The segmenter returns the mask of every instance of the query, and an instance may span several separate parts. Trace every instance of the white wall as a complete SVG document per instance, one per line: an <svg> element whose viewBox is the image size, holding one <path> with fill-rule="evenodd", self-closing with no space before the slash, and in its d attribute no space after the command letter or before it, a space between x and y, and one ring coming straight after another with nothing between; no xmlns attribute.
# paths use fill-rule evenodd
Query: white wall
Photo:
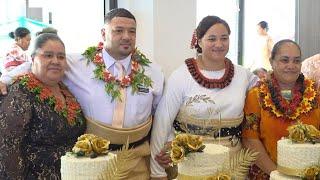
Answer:
<svg viewBox="0 0 320 180"><path fill-rule="evenodd" d="M93 0L80 0L82 1L74 0L50 0L50 10L52 13L52 24L54 28L58 29L58 33L60 37L64 40L66 47L66 51L69 53L80 53L84 51L88 46L96 45L101 40L101 36L100 31L103 26L104 22L103 1Z"/></svg>
<svg viewBox="0 0 320 180"><path fill-rule="evenodd" d="M167 78L171 74L173 70L183 64L185 59L191 57L195 56L195 51L190 49L190 43L193 32L196 26L196 0L159 0L155 1L154 10L154 39L155 43L154 48L154 55L157 61L162 67Z"/></svg>
<svg viewBox="0 0 320 180"><path fill-rule="evenodd" d="M137 46L153 61L159 64L162 68L167 78L171 74L173 70L183 64L186 58L194 56L194 51L189 49L191 38L196 22L196 0L187 0L189 1L181 0L158 0L154 1L148 0L118 0L118 6L130 10L136 17L138 26L137 33Z"/></svg>
<svg viewBox="0 0 320 180"><path fill-rule="evenodd" d="M154 4L152 0L118 0L118 7L124 8L129 10L135 17L137 22L137 39L136 46L152 61L156 61L154 55L154 27L153 8Z"/></svg>
<svg viewBox="0 0 320 180"><path fill-rule="evenodd" d="M301 47L303 60L304 59L314 55L318 53L320 53L320 1L318 0L310 0L306 1L298 1L298 16L297 21L298 21L296 29L297 30L298 42Z"/></svg>

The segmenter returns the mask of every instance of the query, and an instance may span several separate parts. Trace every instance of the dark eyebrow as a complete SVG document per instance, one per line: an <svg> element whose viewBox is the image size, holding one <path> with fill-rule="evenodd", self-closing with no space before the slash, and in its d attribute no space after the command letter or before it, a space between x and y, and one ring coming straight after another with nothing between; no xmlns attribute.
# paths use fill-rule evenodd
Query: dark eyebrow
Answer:
<svg viewBox="0 0 320 180"><path fill-rule="evenodd" d="M229 37L229 35L228 34L225 34L221 35L221 37ZM215 38L218 36L215 35L210 35L209 38L213 38L211 37Z"/></svg>

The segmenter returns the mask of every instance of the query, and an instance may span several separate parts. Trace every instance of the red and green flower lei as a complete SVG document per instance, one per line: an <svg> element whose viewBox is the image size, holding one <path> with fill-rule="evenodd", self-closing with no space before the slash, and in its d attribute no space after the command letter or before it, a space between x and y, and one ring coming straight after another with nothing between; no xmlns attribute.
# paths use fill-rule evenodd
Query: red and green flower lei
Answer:
<svg viewBox="0 0 320 180"><path fill-rule="evenodd" d="M96 69L94 71L95 78L101 80L105 82L105 89L106 93L112 97L112 101L115 99L121 100L120 97L120 88L125 88L131 85L132 89L132 93L136 93L140 86L148 87L152 87L152 82L151 78L145 75L145 71L144 66L149 66L150 62L148 58L138 50L136 49L132 52L131 61L131 74L127 75L121 79L116 79L116 77L111 74L106 67L102 57L103 43L99 42L98 46L94 46L87 48L83 54L87 59L96 65Z"/></svg>
<svg viewBox="0 0 320 180"><path fill-rule="evenodd" d="M272 74L271 79L266 81L266 83L261 83L259 88L260 96L261 101L263 108L267 109L271 112L277 117L283 117L286 119L295 120L303 113L308 113L314 107L317 93L315 92L314 82L308 79L304 79L304 76L301 74L298 79L294 88L292 92L293 95L290 101L286 100L281 94L279 84Z"/></svg>
<svg viewBox="0 0 320 180"><path fill-rule="evenodd" d="M73 96L67 89L63 84L59 84L61 91L61 93L65 96L65 100L66 106L64 107L62 102L61 99L55 97L50 89L44 85L41 81L37 79L35 75L31 73L29 73L18 77L19 83L19 84L23 86L32 93L35 94L36 100L39 102L43 102L47 104L54 109L54 111L66 118L68 122L68 124L72 125L72 126L77 124L77 123L81 124L85 121L80 117L81 113L81 109L79 104ZM78 116L78 122L76 121Z"/></svg>

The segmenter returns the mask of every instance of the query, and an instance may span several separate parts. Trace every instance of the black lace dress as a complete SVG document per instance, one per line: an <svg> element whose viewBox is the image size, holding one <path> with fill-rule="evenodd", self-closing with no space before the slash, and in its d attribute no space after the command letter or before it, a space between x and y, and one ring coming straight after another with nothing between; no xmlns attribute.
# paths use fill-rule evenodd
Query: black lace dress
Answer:
<svg viewBox="0 0 320 180"><path fill-rule="evenodd" d="M26 87L16 82L9 89L8 95L0 97L0 180L15 179L60 179L60 158L65 152L70 151L76 141L77 137L84 133L86 126L82 113L76 117L74 125L70 125L65 117L57 112L45 102L41 102L37 100L34 94L29 91Z"/></svg>

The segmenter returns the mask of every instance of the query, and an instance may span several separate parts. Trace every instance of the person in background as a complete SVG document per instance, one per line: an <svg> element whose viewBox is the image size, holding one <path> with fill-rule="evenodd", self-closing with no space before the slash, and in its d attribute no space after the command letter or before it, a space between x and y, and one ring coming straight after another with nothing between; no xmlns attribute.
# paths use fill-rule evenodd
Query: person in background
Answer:
<svg viewBox="0 0 320 180"><path fill-rule="evenodd" d="M259 69L255 69L253 72L253 74L257 75L261 81L262 80L265 79L267 77L267 73L268 73L266 69L264 68L258 68Z"/></svg>
<svg viewBox="0 0 320 180"><path fill-rule="evenodd" d="M299 121L305 124L313 125L319 129L320 125L319 102L320 104L319 93L315 86L315 82L309 79L305 78L301 71L301 51L299 46L296 42L286 39L280 41L275 44L272 51L270 61L274 72L269 76L256 87L250 90L247 96L244 109L245 115L245 119L243 125L242 141L244 146L248 148L254 149L259 152L259 156L255 163L250 170L249 179L269 179L271 171L276 170L277 154L277 141L288 135L287 127Z"/></svg>
<svg viewBox="0 0 320 180"><path fill-rule="evenodd" d="M271 53L271 52L273 45L273 41L271 37L268 33L269 27L268 23L266 21L262 21L257 24L257 30L258 36L257 47L259 48L257 54L254 64L258 64L254 67L258 68L262 67L266 69L267 70L271 70L271 66L269 60Z"/></svg>
<svg viewBox="0 0 320 180"><path fill-rule="evenodd" d="M166 149L165 144L170 144L174 137L174 130L181 132L204 136L204 142L217 143L230 147L232 152L237 152L241 147L241 125L243 118L243 109L246 95L249 89L255 85L259 78L243 67L233 64L231 60L226 57L229 49L229 37L231 32L228 24L222 19L216 16L206 16L199 24L195 31L192 42L192 47L196 48L198 55L196 58L185 59L185 63L172 73L167 83L165 92L156 111L151 138L151 177L155 179L167 179L167 175L165 171L171 161L170 156L166 154Z"/></svg>
<svg viewBox="0 0 320 180"><path fill-rule="evenodd" d="M39 36L40 34L47 33L52 33L57 35L58 32L57 29L56 29L52 27L48 27L44 28L40 31L36 33L36 36Z"/></svg>
<svg viewBox="0 0 320 180"><path fill-rule="evenodd" d="M15 179L60 179L60 159L66 152L71 150L78 137L84 133L86 127L85 120L79 105L75 98L66 87L61 82L67 66L64 43L57 35L51 34L41 34L35 41L35 46L31 55L32 61L31 72L18 77L16 81L10 86L7 96L0 96L0 108L1 112L0 121L0 140L1 144L0 149L0 179L4 180Z"/></svg>
<svg viewBox="0 0 320 180"><path fill-rule="evenodd" d="M97 46L90 47L81 55L74 54L69 56L67 61L69 66L64 82L80 103L85 115L87 119L87 133L92 133L110 140L110 150L116 151L122 148L123 144L126 144L129 136L129 146L133 151L133 158L126 163L128 172L126 179L150 179L149 159L150 160L149 134L152 124L152 117L162 95L164 80L164 76L160 67L156 64L150 61L140 52L135 49L136 41L136 20L133 14L127 10L119 7L108 12L105 17L105 23L101 31L103 42L97 43ZM2 75L1 81L9 84L14 74L26 72L30 66L27 62L23 64L13 71ZM4 84L0 82L0 89L3 94L7 92Z"/></svg>
<svg viewBox="0 0 320 180"><path fill-rule="evenodd" d="M320 85L320 53L318 53L306 59L302 62L302 66L301 70L304 75L309 78L314 80L317 84L318 88Z"/></svg>
<svg viewBox="0 0 320 180"><path fill-rule="evenodd" d="M10 49L6 54L6 55L3 62L3 66L7 72L11 70L17 66L27 61L30 61L30 57L29 56L26 52L27 51L30 44L31 39L30 32L27 28L22 27L18 27L14 32L10 32L9 35L11 38L15 40L15 42Z"/></svg>

